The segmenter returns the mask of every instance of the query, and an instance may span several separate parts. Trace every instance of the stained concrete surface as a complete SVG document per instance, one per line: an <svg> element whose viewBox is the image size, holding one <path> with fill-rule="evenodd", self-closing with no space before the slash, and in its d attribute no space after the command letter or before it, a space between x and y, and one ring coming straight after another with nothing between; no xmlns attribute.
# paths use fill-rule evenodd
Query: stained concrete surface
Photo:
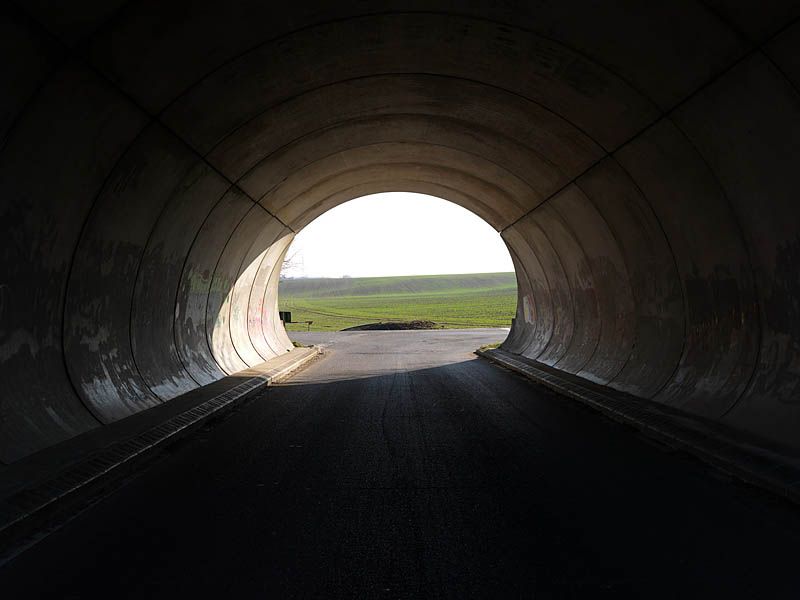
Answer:
<svg viewBox="0 0 800 600"><path fill-rule="evenodd" d="M11 597L68 598L121 597L342 598L672 598L733 597L796 598L800 585L794 551L800 541L800 515L794 507L731 482L693 460L659 446L622 427L472 355L474 347L503 339L504 330L437 331L294 334L298 340L327 344L327 357L181 444L138 477L0 570L0 589Z"/></svg>

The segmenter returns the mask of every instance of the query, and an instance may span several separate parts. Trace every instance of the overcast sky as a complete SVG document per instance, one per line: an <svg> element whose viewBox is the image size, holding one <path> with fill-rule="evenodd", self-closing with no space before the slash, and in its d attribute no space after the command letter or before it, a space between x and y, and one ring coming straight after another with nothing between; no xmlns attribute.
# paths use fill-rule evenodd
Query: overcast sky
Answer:
<svg viewBox="0 0 800 600"><path fill-rule="evenodd" d="M513 271L513 265L501 236L477 215L455 204L433 197L420 194L396 192L372 195L353 200L328 211L310 224L298 234L289 251L294 266L288 274L294 277L340 277L344 275L355 277L399 275L468 273Z"/></svg>

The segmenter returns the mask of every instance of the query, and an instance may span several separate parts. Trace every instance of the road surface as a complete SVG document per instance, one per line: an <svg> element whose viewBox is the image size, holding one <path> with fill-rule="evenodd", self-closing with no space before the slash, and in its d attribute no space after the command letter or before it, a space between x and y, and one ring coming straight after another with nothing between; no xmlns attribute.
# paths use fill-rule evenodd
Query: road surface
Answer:
<svg viewBox="0 0 800 600"><path fill-rule="evenodd" d="M505 333L495 330L361 333L295 334L296 339L326 343L328 356L170 449L129 482L7 565L0 573L3 598L576 598L800 597L800 572L795 554L800 546L800 510L774 497L729 480L694 459L660 446L631 430L470 354L478 345L501 340Z"/></svg>

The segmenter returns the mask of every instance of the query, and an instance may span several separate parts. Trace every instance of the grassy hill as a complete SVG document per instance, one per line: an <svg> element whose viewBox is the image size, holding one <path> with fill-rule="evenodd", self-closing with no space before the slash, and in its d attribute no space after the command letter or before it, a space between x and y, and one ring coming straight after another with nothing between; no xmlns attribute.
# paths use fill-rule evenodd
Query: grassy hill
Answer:
<svg viewBox="0 0 800 600"><path fill-rule="evenodd" d="M448 328L509 326L516 308L516 281L514 273L488 273L481 274L408 276L333 279L329 278L288 279L280 281L279 296L280 310L291 311L293 321L313 320L311 331L337 330L368 323L394 321L429 320ZM305 324L289 324L287 330L306 330Z"/></svg>

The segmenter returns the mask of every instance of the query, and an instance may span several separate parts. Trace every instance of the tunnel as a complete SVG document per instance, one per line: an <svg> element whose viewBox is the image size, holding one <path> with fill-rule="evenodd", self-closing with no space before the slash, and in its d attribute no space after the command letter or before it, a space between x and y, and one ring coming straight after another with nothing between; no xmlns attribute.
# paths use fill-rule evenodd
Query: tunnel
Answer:
<svg viewBox="0 0 800 600"><path fill-rule="evenodd" d="M733 428L789 450L800 450L800 202L795 181L800 160L800 6L788 1L711 0L659 3L402 1L373 4L349 0L333 3L79 1L68 12L53 3L20 0L2 5L3 82L0 110L0 180L3 248L0 263L0 458L6 465L86 432L115 422L283 353L293 347L276 313L281 261L295 234L323 212L351 199L388 190L431 194L470 209L501 233L514 261L518 283L517 313L503 349L599 385Z"/></svg>

